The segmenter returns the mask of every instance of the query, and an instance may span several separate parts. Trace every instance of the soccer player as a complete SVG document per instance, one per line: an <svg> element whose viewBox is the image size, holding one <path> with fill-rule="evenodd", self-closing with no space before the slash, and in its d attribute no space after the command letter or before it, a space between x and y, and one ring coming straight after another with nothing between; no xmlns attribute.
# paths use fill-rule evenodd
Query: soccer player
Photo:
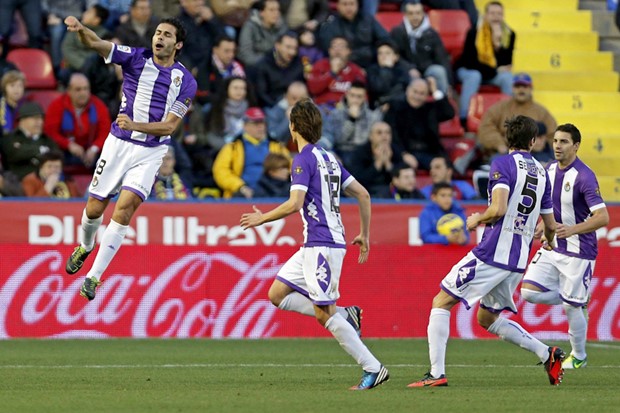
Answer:
<svg viewBox="0 0 620 413"><path fill-rule="evenodd" d="M547 168L551 183L554 217L557 222L556 237L557 247L552 251L541 248L534 257L529 266L522 283L521 294L528 302L555 305L562 304L568 320L569 328L568 332L572 350L570 354L563 362L563 369L577 369L587 366L586 341L588 320L586 314L590 293L589 289L597 255L597 239L595 231L609 223L609 215L601 194L595 173L576 156L581 140L580 131L573 124L564 124L557 127L554 136L553 146L555 159ZM542 229L539 225L538 236Z"/></svg>
<svg viewBox="0 0 620 413"><path fill-rule="evenodd" d="M196 91L196 82L190 72L181 64L175 61L175 56L181 49L187 33L177 18L164 19L160 22L152 39L152 50L122 46L101 39L72 15L65 19L68 30L78 33L80 41L103 57L107 63L120 64L123 74L123 93L118 118L112 123L110 133L105 142L89 188L89 196L81 221L82 243L76 247L66 264L66 271L70 274L76 273L93 250L95 234L102 221L104 212L111 198L120 192L110 221L101 239L102 245L79 293L89 300L94 300L101 276L120 247L131 219L138 207L148 196L158 170L167 151L171 133L178 127L189 108Z"/></svg>
<svg viewBox="0 0 620 413"><path fill-rule="evenodd" d="M434 298L427 328L431 369L421 380L411 383L408 387L448 386L448 382L445 374L445 356L450 324L450 310L460 301L469 309L480 300L480 306L477 313L478 323L488 331L511 343L535 353L543 364L552 385L560 385L563 373L561 366L564 353L560 348L548 346L533 337L517 323L498 314L504 310L517 311L512 297L526 267L538 218L542 216L545 226L545 235L548 240L553 240L555 229L549 180L545 169L529 154L538 130L535 120L525 116L518 116L506 121L509 153L493 160L489 174L489 207L482 213L474 213L468 217L466 223L468 230L473 231L480 224L486 224L481 242L452 268L442 281L440 291ZM545 248L552 248L551 242Z"/></svg>
<svg viewBox="0 0 620 413"><path fill-rule="evenodd" d="M353 327L336 308L336 302L339 297L339 282L346 249L343 226L340 214L340 191L342 187L345 194L357 199L360 212L360 232L351 243L361 246L358 263L366 263L369 253L369 232L371 209L370 196L366 190L336 159L333 155L316 145L322 135L322 121L320 111L310 99L305 98L296 103L291 111L289 126L292 139L297 145L299 153L293 161L292 170L292 181L289 199L269 212L263 213L254 205L254 212L243 214L240 221L242 227L246 229L283 218L300 210L304 226L304 244L281 268L269 291L269 298L273 304L284 310L294 311L307 315L314 315L320 324L330 331L345 351L352 356L364 370L360 383L350 390L365 390L373 388L389 379L388 370L380 363L363 343Z"/></svg>

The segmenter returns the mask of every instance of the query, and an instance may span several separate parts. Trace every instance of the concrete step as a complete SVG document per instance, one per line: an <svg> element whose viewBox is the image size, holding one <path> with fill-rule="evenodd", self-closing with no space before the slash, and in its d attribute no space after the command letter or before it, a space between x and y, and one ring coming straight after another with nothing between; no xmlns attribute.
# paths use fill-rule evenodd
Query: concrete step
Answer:
<svg viewBox="0 0 620 413"><path fill-rule="evenodd" d="M594 171L597 176L612 176L618 174L620 170L620 157L610 155L606 156L598 155L591 155L579 154L579 156L583 162L584 162Z"/></svg>
<svg viewBox="0 0 620 413"><path fill-rule="evenodd" d="M530 71L529 73L532 77L534 84L538 90L555 91L572 91L595 92L614 92L618 91L618 73L607 71L592 71L588 72L578 71Z"/></svg>
<svg viewBox="0 0 620 413"><path fill-rule="evenodd" d="M599 10L595 11L591 11L592 17L592 29L599 33L602 38L607 37L611 37L620 38L620 32L617 27L615 23L615 17L613 12L607 11L602 11Z"/></svg>
<svg viewBox="0 0 620 413"><path fill-rule="evenodd" d="M568 113L560 112L553 114L558 124L569 123L573 123L580 130L582 134L593 134L616 135L620 134L620 113L616 112L612 113Z"/></svg>
<svg viewBox="0 0 620 413"><path fill-rule="evenodd" d="M535 10L533 11L542 10L577 10L579 2L578 0L500 0L505 9L512 9ZM483 12L485 6L490 0L475 0L476 7Z"/></svg>
<svg viewBox="0 0 620 413"><path fill-rule="evenodd" d="M586 113L615 112L620 114L620 93L616 92L556 92L544 90L538 90L535 83L533 95L536 102L541 104L547 108L552 113Z"/></svg>
<svg viewBox="0 0 620 413"><path fill-rule="evenodd" d="M592 10L607 10L607 4L606 0L580 0L578 5L579 9Z"/></svg>
<svg viewBox="0 0 620 413"><path fill-rule="evenodd" d="M592 16L590 11L583 10L579 11L553 10L548 10L534 11L519 9L506 9L504 15L508 24L517 34L517 39L521 32L526 30L541 31L565 31L569 28L571 32L590 32L592 29Z"/></svg>
<svg viewBox="0 0 620 413"><path fill-rule="evenodd" d="M558 53L568 51L597 51L599 46L599 38L597 33L591 32L555 32L531 31L518 32L515 47L516 50L536 51L554 51Z"/></svg>
<svg viewBox="0 0 620 413"><path fill-rule="evenodd" d="M597 176L601 193L602 196L605 202L620 202L620 177L616 175L617 176Z"/></svg>
<svg viewBox="0 0 620 413"><path fill-rule="evenodd" d="M620 133L615 135L607 135L582 133L582 141L578 153L579 156L592 156L596 155L601 156L618 156L620 153Z"/></svg>
<svg viewBox="0 0 620 413"><path fill-rule="evenodd" d="M579 71L595 70L598 71L609 71L613 70L614 56L612 52L601 52L597 51L581 52L557 51L539 51L515 50L513 56L513 67L515 72L523 71L527 72L532 70Z"/></svg>

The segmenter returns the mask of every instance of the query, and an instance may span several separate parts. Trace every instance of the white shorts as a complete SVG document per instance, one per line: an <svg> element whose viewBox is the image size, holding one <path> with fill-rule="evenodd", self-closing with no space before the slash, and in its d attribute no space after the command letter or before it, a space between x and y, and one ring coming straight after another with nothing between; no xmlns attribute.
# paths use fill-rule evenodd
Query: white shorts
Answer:
<svg viewBox="0 0 620 413"><path fill-rule="evenodd" d="M567 303L576 306L582 306L586 304L588 299L588 293L595 265L595 260L591 260L569 256L553 251L548 251L541 248L536 254L530 263L525 275L523 281L538 287L543 291L558 291L562 300Z"/></svg>
<svg viewBox="0 0 620 413"><path fill-rule="evenodd" d="M110 133L105 142L89 187L89 195L101 200L113 197L122 189L134 192L143 200L148 198L164 156L168 150L167 144L154 147L145 147L117 138Z"/></svg>
<svg viewBox="0 0 620 413"><path fill-rule="evenodd" d="M469 309L480 300L481 307L494 313L498 313L504 310L509 310L517 314L516 306L513 299L513 294L522 278L522 274L489 265L476 258L474 253L470 252L454 266L441 282L441 287L446 293L459 300Z"/></svg>
<svg viewBox="0 0 620 413"><path fill-rule="evenodd" d="M281 268L277 275L277 279L307 297L316 305L328 305L335 304L339 296L338 288L344 257L346 253L346 248L314 247L301 247Z"/></svg>

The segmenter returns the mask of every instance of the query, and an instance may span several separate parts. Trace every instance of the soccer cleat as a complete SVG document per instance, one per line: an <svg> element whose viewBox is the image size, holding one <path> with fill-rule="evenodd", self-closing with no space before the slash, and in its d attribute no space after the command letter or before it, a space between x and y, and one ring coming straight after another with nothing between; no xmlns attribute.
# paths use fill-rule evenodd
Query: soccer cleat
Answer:
<svg viewBox="0 0 620 413"><path fill-rule="evenodd" d="M86 298L90 301L94 299L96 295L96 288L102 283L93 277L86 277L80 291L80 295Z"/></svg>
<svg viewBox="0 0 620 413"><path fill-rule="evenodd" d="M564 351L561 348L553 346L555 347L549 347L549 356L548 360L544 363L544 367L548 375L549 380L551 385L555 385L557 386L562 382L564 371L562 363L565 357Z"/></svg>
<svg viewBox="0 0 620 413"><path fill-rule="evenodd" d="M80 270L84 263L86 259L92 251L88 251L82 246L80 245L76 247L66 263L66 272L71 275L76 273Z"/></svg>
<svg viewBox="0 0 620 413"><path fill-rule="evenodd" d="M350 306L345 308L348 314L346 321L353 326L357 333L360 338L362 334L361 330L362 312L363 311L360 307L356 306Z"/></svg>
<svg viewBox="0 0 620 413"><path fill-rule="evenodd" d="M365 371L363 371L363 374L359 384L350 388L350 390L368 390L373 388L389 380L389 373L387 369L382 365L381 366L379 372L374 373Z"/></svg>
<svg viewBox="0 0 620 413"><path fill-rule="evenodd" d="M448 386L448 381L444 374L443 374L436 378L432 376L430 371L428 371L421 380L412 383L407 386L409 388L435 387L441 387Z"/></svg>
<svg viewBox="0 0 620 413"><path fill-rule="evenodd" d="M563 361L562 366L563 369L578 369L583 368L587 366L587 357L582 360L576 359L572 353Z"/></svg>

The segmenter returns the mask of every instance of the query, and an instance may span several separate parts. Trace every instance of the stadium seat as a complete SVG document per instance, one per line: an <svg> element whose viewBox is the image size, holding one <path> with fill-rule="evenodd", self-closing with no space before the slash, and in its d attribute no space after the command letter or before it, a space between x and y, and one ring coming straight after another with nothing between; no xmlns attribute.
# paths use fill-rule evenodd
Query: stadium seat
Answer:
<svg viewBox="0 0 620 413"><path fill-rule="evenodd" d="M38 103L42 107L44 111L46 111L50 103L55 99L62 95L62 92L55 90L36 90L28 93L26 97L27 101L32 101Z"/></svg>
<svg viewBox="0 0 620 413"><path fill-rule="evenodd" d="M48 53L39 49L24 48L10 51L7 56L7 60L13 63L24 75L26 79L26 89L55 89L57 83L54 74L51 59Z"/></svg>
<svg viewBox="0 0 620 413"><path fill-rule="evenodd" d="M498 93L478 93L471 97L467 118L467 129L471 132L477 133L480 121L484 113L489 107L498 102L510 98L509 95Z"/></svg>
<svg viewBox="0 0 620 413"><path fill-rule="evenodd" d="M438 32L447 51L450 54L452 63L454 63L462 53L466 36L471 25L469 17L465 11L461 10L441 10L433 9L428 12L428 16L432 27Z"/></svg>
<svg viewBox="0 0 620 413"><path fill-rule="evenodd" d="M463 137L465 132L460 122L458 114L458 109L456 104L451 98L449 103L454 107L455 111L455 116L451 119L447 121L441 122L439 125L439 131L440 137L444 138L455 137Z"/></svg>
<svg viewBox="0 0 620 413"><path fill-rule="evenodd" d="M403 22L403 16L401 12L395 11L380 11L375 15L376 19L386 31L390 32L393 28L397 26Z"/></svg>

